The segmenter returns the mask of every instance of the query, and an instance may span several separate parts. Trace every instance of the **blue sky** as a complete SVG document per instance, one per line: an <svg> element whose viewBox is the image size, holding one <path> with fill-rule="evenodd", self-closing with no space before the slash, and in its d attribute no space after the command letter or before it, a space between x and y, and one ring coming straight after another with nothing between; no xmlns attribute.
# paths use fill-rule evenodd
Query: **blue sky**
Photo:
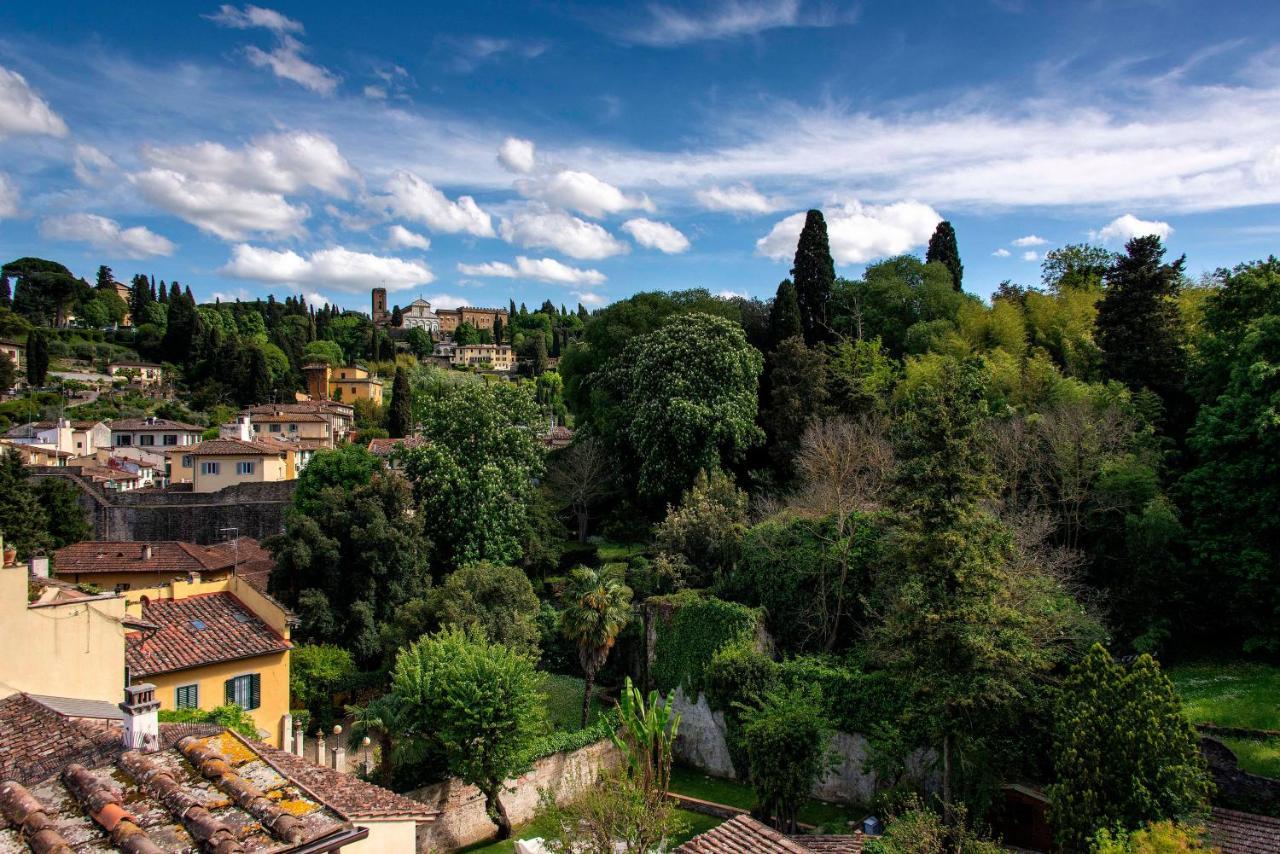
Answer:
<svg viewBox="0 0 1280 854"><path fill-rule="evenodd" d="M1264 2L974 0L925 3L715 0L693 3L269 3L264 6L171 2L7 4L0 10L0 258L34 255L57 259L86 277L105 262L124 280L137 271L190 285L200 299L295 294L367 309L369 287L385 283L395 304L423 295L439 305L561 302L600 305L640 290L694 287L767 298L787 273L803 210L817 205L827 213L839 273L852 276L878 257L921 251L940 217L956 224L968 291L987 296L1002 279L1034 284L1045 250L1090 239L1117 248L1132 234L1159 232L1195 273L1274 253L1280 238L1280 3Z"/></svg>

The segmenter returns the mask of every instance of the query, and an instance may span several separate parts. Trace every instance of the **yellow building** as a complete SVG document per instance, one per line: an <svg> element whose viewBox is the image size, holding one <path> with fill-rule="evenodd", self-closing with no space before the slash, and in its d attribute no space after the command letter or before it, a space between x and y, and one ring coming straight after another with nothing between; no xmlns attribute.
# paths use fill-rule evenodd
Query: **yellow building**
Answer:
<svg viewBox="0 0 1280 854"><path fill-rule="evenodd" d="M365 368L357 365L335 367L318 362L305 365L303 371L306 378L308 393L313 400L332 400L350 404L360 400L370 400L380 407L383 399L383 381L372 374Z"/></svg>
<svg viewBox="0 0 1280 854"><path fill-rule="evenodd" d="M332 434L328 418L317 413L296 411L275 411L261 412L250 410L247 414L250 419L253 436L257 438L265 437L288 441L300 441L318 443L325 447L333 447Z"/></svg>
<svg viewBox="0 0 1280 854"><path fill-rule="evenodd" d="M504 327L509 325L508 311L504 309L463 306L456 309L437 309L436 313L440 322L440 330L443 334L450 335L463 323L467 323L478 329L486 329L492 332L496 323L500 321Z"/></svg>
<svg viewBox="0 0 1280 854"><path fill-rule="evenodd" d="M138 361L121 361L108 363L107 370L109 376L123 378L142 387L160 386L163 382L164 374L162 365Z"/></svg>
<svg viewBox="0 0 1280 854"><path fill-rule="evenodd" d="M150 627L128 633L125 653L130 684L153 683L161 709L196 708L206 710L233 703L245 709L254 720L260 738L277 747L284 746L284 727L289 710L289 660L291 615L282 606L234 574L215 579L196 576L153 587L126 590L129 615Z"/></svg>
<svg viewBox="0 0 1280 854"><path fill-rule="evenodd" d="M65 584L29 577L28 565L0 567L0 651L0 699L16 692L119 703L125 682L125 641L128 618L125 598L115 594L90 595Z"/></svg>
<svg viewBox="0 0 1280 854"><path fill-rule="evenodd" d="M267 439L252 441L229 438L218 438L204 441L192 446L171 449L168 453L170 481L174 483L192 483L194 493L217 492L227 487L245 483L291 480L296 478L300 454L310 454L308 450L300 447L292 448L285 443Z"/></svg>
<svg viewBox="0 0 1280 854"><path fill-rule="evenodd" d="M256 539L241 537L230 541L208 545L177 541L86 541L69 545L54 551L51 569L54 578L73 584L92 584L103 590L122 591L165 584L197 575L207 580L221 580L233 572L263 591L274 562Z"/></svg>

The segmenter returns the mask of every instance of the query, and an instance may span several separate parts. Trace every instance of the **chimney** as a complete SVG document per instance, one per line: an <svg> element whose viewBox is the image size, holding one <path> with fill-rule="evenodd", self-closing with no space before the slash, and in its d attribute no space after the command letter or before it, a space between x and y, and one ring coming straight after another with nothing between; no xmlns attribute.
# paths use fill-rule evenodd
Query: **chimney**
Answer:
<svg viewBox="0 0 1280 854"><path fill-rule="evenodd" d="M150 543L143 544L142 555L142 561L150 561L153 556L153 549Z"/></svg>
<svg viewBox="0 0 1280 854"><path fill-rule="evenodd" d="M46 556L36 556L29 559L29 570L31 575L40 578L49 578L49 558Z"/></svg>
<svg viewBox="0 0 1280 854"><path fill-rule="evenodd" d="M158 711L160 704L155 698L156 685L149 683L125 686L125 701L117 706L124 714L123 744L126 749L154 752L159 750Z"/></svg>

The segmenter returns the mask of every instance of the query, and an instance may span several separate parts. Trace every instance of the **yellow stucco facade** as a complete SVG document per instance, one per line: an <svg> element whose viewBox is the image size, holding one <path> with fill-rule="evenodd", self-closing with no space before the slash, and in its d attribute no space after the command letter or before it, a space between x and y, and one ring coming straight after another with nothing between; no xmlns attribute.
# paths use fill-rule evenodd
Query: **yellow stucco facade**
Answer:
<svg viewBox="0 0 1280 854"><path fill-rule="evenodd" d="M21 692L119 703L123 697L126 628L121 624L126 614L126 599L111 594L46 604L28 604L28 568L24 565L0 569L0 650L6 651L0 658L0 698Z"/></svg>
<svg viewBox="0 0 1280 854"><path fill-rule="evenodd" d="M194 492L206 493L218 491L229 486L252 482L271 482L295 479L297 472L297 452L286 449L274 453L235 455L223 454L193 454L180 447L167 452L170 481L176 483L192 483ZM206 463L214 464L212 471Z"/></svg>

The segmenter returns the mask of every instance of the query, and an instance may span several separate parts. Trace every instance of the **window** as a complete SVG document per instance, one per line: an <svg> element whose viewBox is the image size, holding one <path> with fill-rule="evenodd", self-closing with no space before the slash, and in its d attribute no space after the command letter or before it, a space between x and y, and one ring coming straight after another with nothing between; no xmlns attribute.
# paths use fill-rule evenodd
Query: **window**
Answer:
<svg viewBox="0 0 1280 854"><path fill-rule="evenodd" d="M178 438L176 434L165 434L162 441L164 446L176 446Z"/></svg>
<svg viewBox="0 0 1280 854"><path fill-rule="evenodd" d="M130 589L131 585L125 582L121 582L114 585L114 592L121 593Z"/></svg>
<svg viewBox="0 0 1280 854"><path fill-rule="evenodd" d="M232 678L225 682L225 701L228 705L233 703L246 710L254 710L260 706L260 674L250 674Z"/></svg>
<svg viewBox="0 0 1280 854"><path fill-rule="evenodd" d="M125 434L119 434L115 436L115 444L118 446L130 446L132 443L132 436Z"/></svg>
<svg viewBox="0 0 1280 854"><path fill-rule="evenodd" d="M202 474L209 475L217 475L219 472L220 464L217 462L211 462L207 461L202 463L201 468Z"/></svg>
<svg viewBox="0 0 1280 854"><path fill-rule="evenodd" d="M255 470L255 462L249 461L236 462L236 474L241 476L246 475L252 475Z"/></svg>
<svg viewBox="0 0 1280 854"><path fill-rule="evenodd" d="M154 446L155 442L155 436L150 434L144 434L139 437L139 445L144 446Z"/></svg>
<svg viewBox="0 0 1280 854"><path fill-rule="evenodd" d="M277 423L272 423L274 424L269 425L269 432L274 433L281 433L281 425Z"/></svg>
<svg viewBox="0 0 1280 854"><path fill-rule="evenodd" d="M186 468L191 468L193 463L193 456L189 454L181 456L181 467Z"/></svg>
<svg viewBox="0 0 1280 854"><path fill-rule="evenodd" d="M297 424L292 423L288 425L288 431L291 433L295 433L299 430Z"/></svg>
<svg viewBox="0 0 1280 854"><path fill-rule="evenodd" d="M175 689L175 707L179 709L199 709L198 690L198 684L190 684L192 685L180 686Z"/></svg>

